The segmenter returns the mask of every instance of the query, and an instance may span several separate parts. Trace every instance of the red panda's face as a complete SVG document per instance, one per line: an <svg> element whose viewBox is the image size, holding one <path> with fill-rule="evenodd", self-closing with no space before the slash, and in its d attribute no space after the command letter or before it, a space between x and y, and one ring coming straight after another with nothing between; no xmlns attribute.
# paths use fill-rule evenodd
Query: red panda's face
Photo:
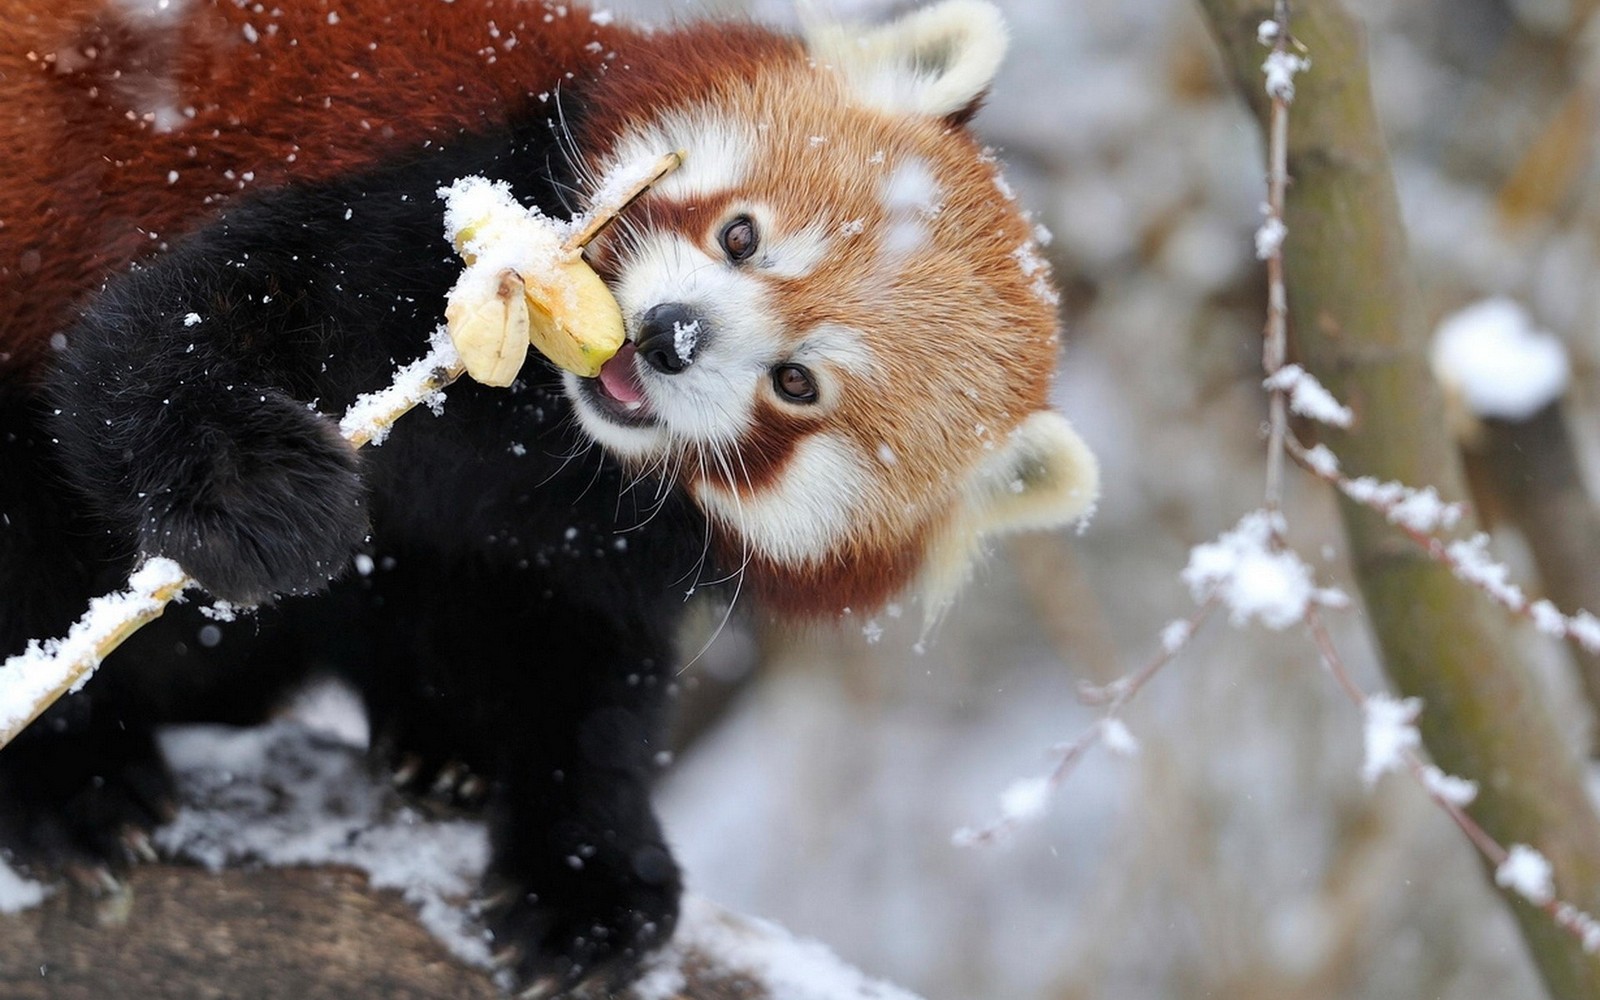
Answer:
<svg viewBox="0 0 1600 1000"><path fill-rule="evenodd" d="M943 590L959 576L979 531L1077 517L1094 497L1093 459L1045 402L1058 351L1054 295L1031 233L992 161L951 118L987 87L994 21L987 5L954 0L854 42L814 42L813 57L772 60L714 90L625 125L595 170L681 149L685 163L631 209L591 252L622 307L630 342L595 380L568 380L585 431L616 455L681 482L717 525L726 558L746 570L770 604L804 614L881 606L927 567ZM941 48L945 70L919 77L919 52L890 46L884 35L904 45ZM867 66L851 64L856 44L890 48L866 53ZM965 75L964 85L927 97L951 75ZM896 58L911 68L898 78Z"/></svg>

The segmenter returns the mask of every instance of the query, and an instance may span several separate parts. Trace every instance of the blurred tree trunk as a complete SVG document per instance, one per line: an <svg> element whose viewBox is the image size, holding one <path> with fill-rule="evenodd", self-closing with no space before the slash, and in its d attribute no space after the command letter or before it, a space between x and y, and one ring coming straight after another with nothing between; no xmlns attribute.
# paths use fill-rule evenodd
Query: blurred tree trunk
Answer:
<svg viewBox="0 0 1600 1000"><path fill-rule="evenodd" d="M1425 362L1425 342L1394 184L1373 108L1362 29L1337 0L1296 3L1292 34L1304 44L1314 65L1297 79L1297 98L1290 117L1287 277L1294 346L1302 363L1357 412L1351 431L1326 430L1327 441L1350 473L1434 486L1449 499L1465 495L1459 459L1444 425L1442 399ZM1511 652L1505 616L1474 590L1461 584L1373 513L1340 498L1352 564L1388 674L1399 691L1425 699L1421 727L1429 752L1443 769L1477 780L1481 791L1470 812L1501 844L1532 844L1552 861L1559 896L1592 913L1600 909L1600 830L1574 752L1564 744L1526 669ZM1542 913L1515 898L1510 902L1538 969L1553 997L1600 997L1600 963ZM1267 51L1257 43L1257 26L1273 14L1269 0L1201 0L1234 81L1264 123L1268 110L1260 68Z"/></svg>

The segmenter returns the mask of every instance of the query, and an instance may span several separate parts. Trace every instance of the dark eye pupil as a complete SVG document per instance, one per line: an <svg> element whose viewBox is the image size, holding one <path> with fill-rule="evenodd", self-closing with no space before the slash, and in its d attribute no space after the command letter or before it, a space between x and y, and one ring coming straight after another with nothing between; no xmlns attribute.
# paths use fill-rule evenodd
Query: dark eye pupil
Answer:
<svg viewBox="0 0 1600 1000"><path fill-rule="evenodd" d="M752 220L746 216L741 216L728 223L723 230L720 238L723 249L730 259L737 262L748 259L755 251L757 244L756 231Z"/></svg>
<svg viewBox="0 0 1600 1000"><path fill-rule="evenodd" d="M803 367L795 365L783 365L774 370L774 384L778 391L790 400L798 402L814 402L817 395L810 373Z"/></svg>

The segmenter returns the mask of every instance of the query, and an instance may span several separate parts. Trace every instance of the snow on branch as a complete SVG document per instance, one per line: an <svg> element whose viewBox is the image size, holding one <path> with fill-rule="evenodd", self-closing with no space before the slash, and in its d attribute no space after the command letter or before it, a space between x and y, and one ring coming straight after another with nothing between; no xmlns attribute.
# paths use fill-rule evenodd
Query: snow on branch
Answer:
<svg viewBox="0 0 1600 1000"><path fill-rule="evenodd" d="M1195 547L1180 577L1198 602L1215 595L1230 609L1230 621L1237 626L1254 621L1277 631L1303 621L1308 607L1315 603L1335 607L1347 607L1348 599L1336 589L1316 587L1311 570L1295 552L1279 543L1284 526L1281 515L1261 509L1247 514L1236 527L1213 541Z"/></svg>
<svg viewBox="0 0 1600 1000"><path fill-rule="evenodd" d="M1370 477L1351 479L1342 475L1337 457L1323 444L1307 449L1291 436L1285 440L1290 453L1304 468L1395 524L1432 558L1447 566L1457 578L1475 587L1506 610L1528 620L1544 634L1574 643L1591 653L1600 654L1600 618L1585 608L1567 614L1547 599L1529 600L1522 588L1511 580L1511 571L1489 553L1490 537L1480 532L1465 540L1445 541L1436 534L1457 527L1465 513L1465 504L1444 502L1432 487L1417 489L1392 481L1379 481Z"/></svg>

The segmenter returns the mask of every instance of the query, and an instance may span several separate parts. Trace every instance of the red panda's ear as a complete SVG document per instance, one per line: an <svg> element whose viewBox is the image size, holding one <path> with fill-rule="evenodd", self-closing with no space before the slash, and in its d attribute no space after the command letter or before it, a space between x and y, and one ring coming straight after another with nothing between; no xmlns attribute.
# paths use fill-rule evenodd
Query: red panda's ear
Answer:
<svg viewBox="0 0 1600 1000"><path fill-rule="evenodd" d="M929 617L937 616L962 583L984 537L1031 529L1053 528L1089 517L1099 496L1099 471L1097 459L1065 418L1052 410L1040 410L1027 417L1001 445L968 474L956 515L930 557L922 582Z"/></svg>
<svg viewBox="0 0 1600 1000"><path fill-rule="evenodd" d="M811 55L843 76L848 89L860 104L895 114L914 114L963 121L971 115L991 84L1007 48L1007 32L1001 12L986 0L944 0L876 28L811 25L806 34Z"/></svg>

